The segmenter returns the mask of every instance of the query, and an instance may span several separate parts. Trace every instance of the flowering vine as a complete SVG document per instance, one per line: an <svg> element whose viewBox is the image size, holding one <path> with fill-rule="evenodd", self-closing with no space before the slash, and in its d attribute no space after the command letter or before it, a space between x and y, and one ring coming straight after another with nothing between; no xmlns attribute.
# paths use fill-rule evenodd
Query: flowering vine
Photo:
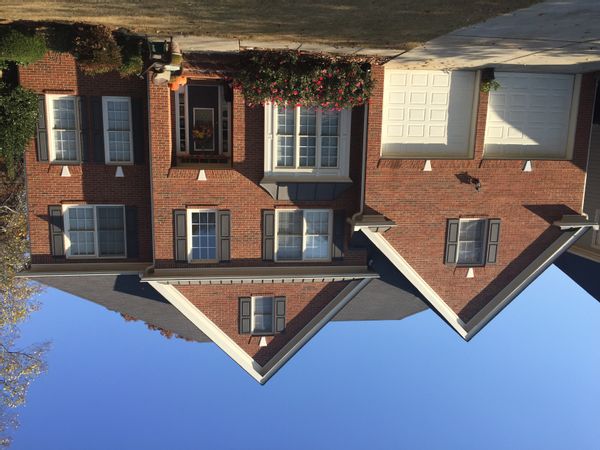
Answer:
<svg viewBox="0 0 600 450"><path fill-rule="evenodd" d="M331 109L349 108L364 104L371 95L373 82L370 76L370 67L368 63L304 53L296 51L277 52L273 51L246 51L241 54L241 68L234 81L242 90L247 103L252 106L269 102L302 106L314 106Z"/></svg>

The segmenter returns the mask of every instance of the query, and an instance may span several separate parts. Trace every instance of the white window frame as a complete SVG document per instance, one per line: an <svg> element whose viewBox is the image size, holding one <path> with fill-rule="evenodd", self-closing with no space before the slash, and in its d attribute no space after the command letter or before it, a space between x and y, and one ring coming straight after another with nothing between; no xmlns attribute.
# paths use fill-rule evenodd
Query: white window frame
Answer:
<svg viewBox="0 0 600 450"><path fill-rule="evenodd" d="M265 176L283 177L303 177L301 176L347 179L349 175L350 145L351 110L346 108L339 111L338 134L338 156L337 167L321 167L321 126L322 108L316 108L317 115L316 120L316 146L315 167L300 167L299 162L300 151L299 147L300 107L295 107L295 152L294 167L277 167L277 123L278 105L270 103L264 105L265 123L265 145L264 168Z"/></svg>
<svg viewBox="0 0 600 450"><path fill-rule="evenodd" d="M176 154L181 156L189 154L190 145L194 145L189 141L189 132L190 120L188 106L188 85L179 88L179 90L174 92L175 112L175 130ZM224 94L224 86L218 84L218 95L219 99L218 106L218 111L214 112L214 116L218 121L218 146L219 154L227 156L231 155L232 143L232 103L225 101ZM184 94L184 104L185 142L185 148L181 148L180 106L181 106L180 98L180 94ZM223 113L227 111L227 120L228 124L227 135L227 148L223 148Z"/></svg>
<svg viewBox="0 0 600 450"><path fill-rule="evenodd" d="M251 297L251 321L250 334L256 336L267 336L275 334L275 297L271 295L255 295ZM271 329L268 331L255 331L255 313L256 299L258 298L270 298L271 302L272 311L271 316Z"/></svg>
<svg viewBox="0 0 600 450"><path fill-rule="evenodd" d="M102 98L104 146L105 156L105 164L110 165L130 165L134 164L133 132L131 98L124 96L103 96ZM122 102L126 101L128 105L129 118L130 148L130 161L110 161L110 148L108 122L108 101L116 102Z"/></svg>
<svg viewBox="0 0 600 450"><path fill-rule="evenodd" d="M198 208L186 209L186 246L188 263L199 264L214 263L218 263L220 260L219 228L219 211L215 209ZM212 259L192 259L192 214L195 213L204 213L202 212L215 213L215 242L216 250L215 252L216 258Z"/></svg>
<svg viewBox="0 0 600 450"><path fill-rule="evenodd" d="M293 208L277 208L275 212L274 255L274 261L283 263L306 262L331 262L331 253L333 229L333 209ZM303 211L302 226L302 259L292 260L288 259L282 260L277 260L278 248L279 213L284 212L295 212L298 211ZM328 212L328 241L327 248L328 254L326 258L305 258L306 244L306 236L307 224L304 215L304 211L313 212Z"/></svg>
<svg viewBox="0 0 600 450"><path fill-rule="evenodd" d="M48 132L48 154L50 162L54 163L69 164L77 164L81 162L81 149L82 145L81 140L81 130L79 104L79 96L68 94L45 94L46 120L46 128ZM74 108L75 120L76 148L77 158L74 160L60 160L56 159L56 152L54 136L54 115L53 100L64 99L72 99L74 102Z"/></svg>
<svg viewBox="0 0 600 450"><path fill-rule="evenodd" d="M600 231L596 230L592 231L591 243L591 247L595 249L600 250ZM600 221L600 209L596 209L595 214L595 221L598 222Z"/></svg>
<svg viewBox="0 0 600 450"><path fill-rule="evenodd" d="M64 229L63 235L64 239L65 256L69 259L123 259L127 258L127 220L125 206L117 204L66 204L62 206L62 213ZM97 212L97 207L120 207L123 209L124 237L124 255L118 255L100 256L99 251ZM69 229L68 210L71 208L86 208L94 210L94 255L70 255L71 244L69 234Z"/></svg>
<svg viewBox="0 0 600 450"><path fill-rule="evenodd" d="M486 260L488 237L488 233L489 223L488 219L484 218L459 218L458 238L457 241L456 265L460 267L480 267L486 265ZM484 223L483 229L484 229L482 241L482 256L480 262L470 263L464 263L459 262L460 258L460 228L462 223L468 222L472 222L474 221L480 221Z"/></svg>

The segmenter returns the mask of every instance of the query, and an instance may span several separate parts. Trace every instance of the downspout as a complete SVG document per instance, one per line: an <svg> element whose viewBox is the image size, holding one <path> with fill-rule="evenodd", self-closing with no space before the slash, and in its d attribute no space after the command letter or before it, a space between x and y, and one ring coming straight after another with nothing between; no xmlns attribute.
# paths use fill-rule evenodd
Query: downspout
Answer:
<svg viewBox="0 0 600 450"><path fill-rule="evenodd" d="M368 137L368 122L369 106L369 102L366 102L364 106L363 134L362 151L362 168L361 189L359 211L354 214L350 219L350 223L354 229L355 220L363 214L365 198L366 170L366 162Z"/></svg>

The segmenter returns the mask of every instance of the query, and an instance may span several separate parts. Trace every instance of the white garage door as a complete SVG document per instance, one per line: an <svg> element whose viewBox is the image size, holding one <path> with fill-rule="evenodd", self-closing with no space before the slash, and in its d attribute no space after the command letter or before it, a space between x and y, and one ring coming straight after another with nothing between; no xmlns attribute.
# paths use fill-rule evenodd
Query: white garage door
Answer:
<svg viewBox="0 0 600 450"><path fill-rule="evenodd" d="M496 72L495 77L500 85L498 90L490 92L486 123L484 157L489 158L528 159L566 159L570 157L570 134L572 109L577 108L574 93L575 75Z"/></svg>
<svg viewBox="0 0 600 450"><path fill-rule="evenodd" d="M382 155L386 157L415 158L468 158L472 152L472 127L473 112L476 89L475 85L476 73L471 71L427 71L386 69L385 73L382 130Z"/></svg>

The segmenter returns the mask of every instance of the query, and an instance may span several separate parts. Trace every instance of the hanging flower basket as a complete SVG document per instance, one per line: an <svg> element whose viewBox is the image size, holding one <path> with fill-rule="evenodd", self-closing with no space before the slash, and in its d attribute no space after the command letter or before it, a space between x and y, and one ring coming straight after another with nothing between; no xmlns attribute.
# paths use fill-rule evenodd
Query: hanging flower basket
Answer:
<svg viewBox="0 0 600 450"><path fill-rule="evenodd" d="M312 106L333 109L350 108L364 104L371 95L373 83L370 74L370 65L364 62L302 53L295 51L280 52L270 51L246 51L241 54L242 67L234 81L242 90L247 103L252 106L269 102L302 106Z"/></svg>

